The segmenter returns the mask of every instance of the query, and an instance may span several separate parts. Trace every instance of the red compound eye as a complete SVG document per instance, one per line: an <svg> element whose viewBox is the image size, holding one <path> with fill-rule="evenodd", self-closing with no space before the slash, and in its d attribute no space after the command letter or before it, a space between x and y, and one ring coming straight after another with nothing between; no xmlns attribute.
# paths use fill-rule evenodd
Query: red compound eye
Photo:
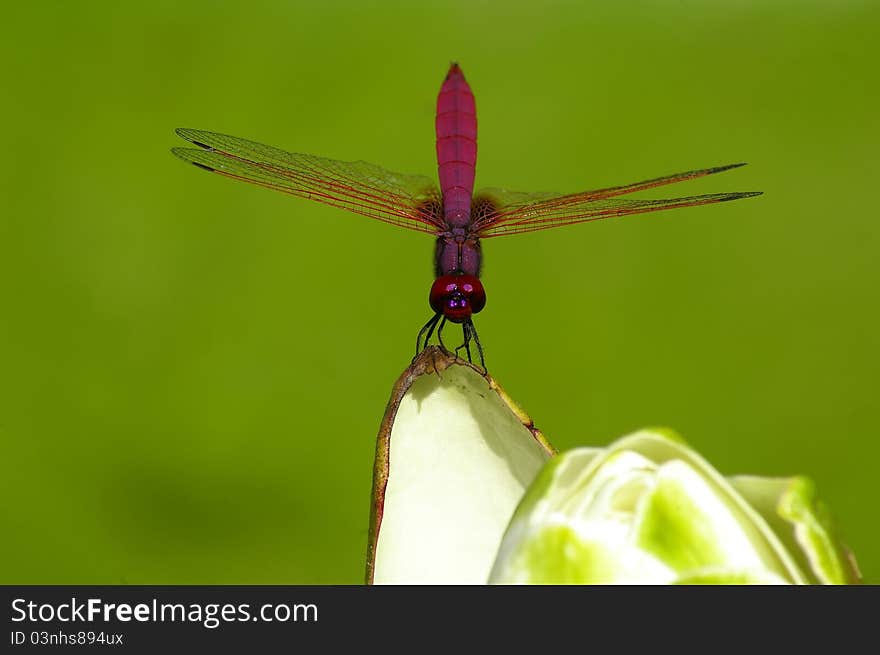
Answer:
<svg viewBox="0 0 880 655"><path fill-rule="evenodd" d="M486 301L485 292L482 284L476 276L466 275L444 275L437 278L432 286L429 298L430 305L435 312L442 313L450 322L461 323L467 321L473 313L477 313L483 309Z"/></svg>

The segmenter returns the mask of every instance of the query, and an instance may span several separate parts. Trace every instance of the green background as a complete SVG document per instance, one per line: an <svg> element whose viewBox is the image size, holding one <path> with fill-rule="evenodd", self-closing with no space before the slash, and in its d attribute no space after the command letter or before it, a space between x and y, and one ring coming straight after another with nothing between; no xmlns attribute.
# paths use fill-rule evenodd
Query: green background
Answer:
<svg viewBox="0 0 880 655"><path fill-rule="evenodd" d="M416 331L428 317L427 294L432 279L431 238L198 171L171 156L177 125L216 130L330 158L370 160L392 170L435 175L433 113L436 94L451 60L459 60L476 96L480 126L477 184L521 190L576 191L741 160L751 166L668 189L669 195L763 189L761 198L486 241L487 307L477 321L492 373L559 448L603 444L644 425L672 426L724 473L813 476L870 582L880 582L880 524L877 520L880 233L875 198L880 161L879 4L868 2L655 2L636 3L311 3L283 2L13 3L0 27L2 145L0 227L0 518L0 583L356 583L362 581L374 439L392 384L411 358Z"/></svg>

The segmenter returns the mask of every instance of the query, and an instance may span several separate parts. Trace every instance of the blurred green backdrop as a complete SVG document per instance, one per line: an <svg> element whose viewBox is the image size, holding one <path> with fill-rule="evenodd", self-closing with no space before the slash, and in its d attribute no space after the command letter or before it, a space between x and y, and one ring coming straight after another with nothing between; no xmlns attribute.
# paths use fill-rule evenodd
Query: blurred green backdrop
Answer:
<svg viewBox="0 0 880 655"><path fill-rule="evenodd" d="M394 170L435 175L432 110L449 61L458 59L475 92L481 125L477 186L574 191L739 160L751 166L670 190L670 194L763 189L763 198L486 241L485 281L490 301L478 324L492 372L559 448L604 443L644 425L673 426L724 473L813 476L871 582L880 582L880 525L877 521L880 234L874 199L880 148L878 2L684 2L447 3L161 2L13 3L0 30L3 67L0 247L0 421L3 537L0 541L0 583L356 583L362 581L374 439L393 381L410 360L416 332L428 316L432 242L428 237L197 171L171 156L177 125L216 130L338 159L365 159Z"/></svg>

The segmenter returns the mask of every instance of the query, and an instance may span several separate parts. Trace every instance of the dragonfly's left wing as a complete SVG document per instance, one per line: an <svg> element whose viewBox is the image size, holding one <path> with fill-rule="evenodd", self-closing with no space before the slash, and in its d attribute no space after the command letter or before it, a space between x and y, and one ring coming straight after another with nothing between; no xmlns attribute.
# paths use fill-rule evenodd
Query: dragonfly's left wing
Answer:
<svg viewBox="0 0 880 655"><path fill-rule="evenodd" d="M304 154L290 152L241 138L200 130L179 128L176 133L199 148L172 148L175 155L204 169L232 178L334 206L378 220L421 232L435 233L443 229L441 196L432 180L426 177L391 172L363 161L345 162Z"/></svg>
<svg viewBox="0 0 880 655"><path fill-rule="evenodd" d="M690 171L620 186L564 195L545 193L531 194L492 189L479 190L475 195L474 212L474 229L483 238L527 232L606 218L722 202L760 195L762 192L739 192L711 194L656 200L622 199L618 196L701 177L744 165L735 164L726 166Z"/></svg>

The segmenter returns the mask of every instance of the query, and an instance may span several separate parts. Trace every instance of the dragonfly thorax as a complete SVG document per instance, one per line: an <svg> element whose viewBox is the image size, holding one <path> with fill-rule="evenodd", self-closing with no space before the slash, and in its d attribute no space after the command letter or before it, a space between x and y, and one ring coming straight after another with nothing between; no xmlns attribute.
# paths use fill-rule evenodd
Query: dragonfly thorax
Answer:
<svg viewBox="0 0 880 655"><path fill-rule="evenodd" d="M480 239L463 230L459 233L459 228L453 228L437 237L435 251L435 276L455 274L464 274L479 277L481 269L482 259Z"/></svg>
<svg viewBox="0 0 880 655"><path fill-rule="evenodd" d="M448 320L455 323L463 323L469 320L473 314L480 312L485 306L486 298L483 286L477 277L465 274L449 274L438 277L433 284L429 296L429 301L432 308L436 313L441 314Z"/></svg>

